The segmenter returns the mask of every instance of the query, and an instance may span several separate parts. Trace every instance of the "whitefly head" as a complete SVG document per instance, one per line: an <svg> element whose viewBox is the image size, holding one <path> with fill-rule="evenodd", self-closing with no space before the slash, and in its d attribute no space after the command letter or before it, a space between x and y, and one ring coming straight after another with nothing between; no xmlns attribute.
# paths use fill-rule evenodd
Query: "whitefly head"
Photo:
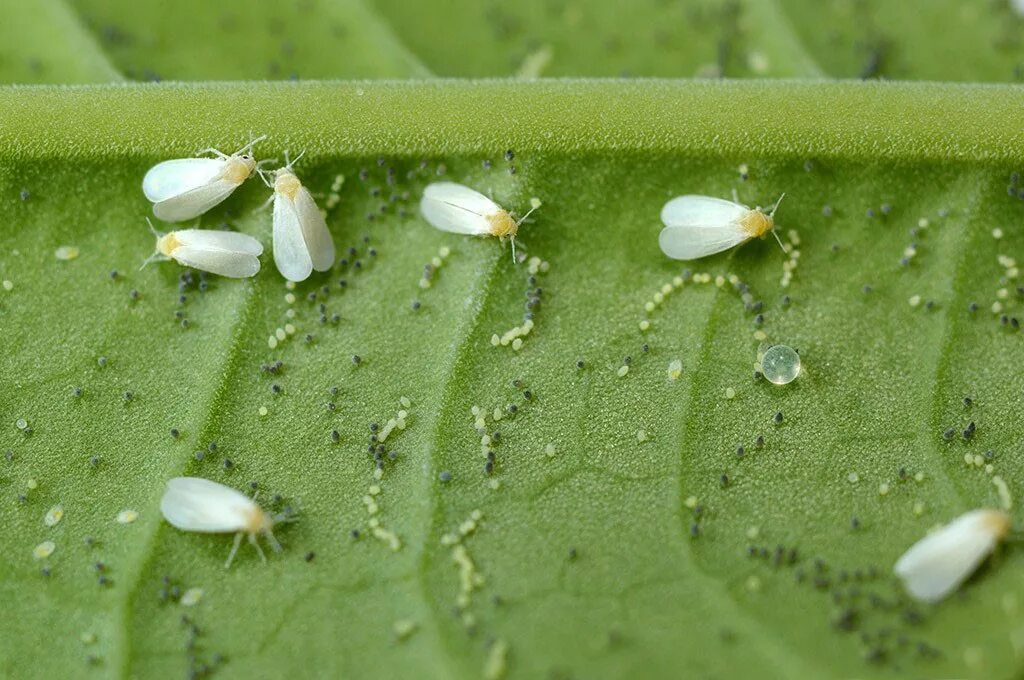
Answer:
<svg viewBox="0 0 1024 680"><path fill-rule="evenodd" d="M738 221L740 227L748 237L753 238L762 236L771 231L782 246L781 241L778 236L774 231L775 227L774 215L785 195L784 192L769 211L764 212L760 206L746 212Z"/></svg>
<svg viewBox="0 0 1024 680"><path fill-rule="evenodd" d="M266 134L257 138L253 138L243 147L225 159L225 166L221 177L235 183L240 184L248 178L258 166L257 162L253 154L253 147L258 143L266 139Z"/></svg>

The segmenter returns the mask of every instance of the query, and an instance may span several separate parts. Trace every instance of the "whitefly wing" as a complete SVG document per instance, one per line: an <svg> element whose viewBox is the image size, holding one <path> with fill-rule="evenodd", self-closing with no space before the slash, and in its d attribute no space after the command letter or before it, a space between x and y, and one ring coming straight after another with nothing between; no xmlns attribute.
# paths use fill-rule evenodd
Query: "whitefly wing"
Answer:
<svg viewBox="0 0 1024 680"><path fill-rule="evenodd" d="M482 235L489 233L490 227L487 217L502 209L486 196L464 185L448 182L432 183L425 188L420 206L421 212L426 220L434 227L444 231L456 233Z"/></svg>
<svg viewBox="0 0 1024 680"><path fill-rule="evenodd" d="M1000 537L992 528L991 510L970 511L917 542L901 556L894 567L894 571L903 581L908 591L916 598L930 602L941 600L961 585L993 550Z"/></svg>
<svg viewBox="0 0 1024 680"><path fill-rule="evenodd" d="M689 260L696 259L724 251L743 242L747 237L745 233L741 231L737 225L730 224L716 229L688 226L666 227L659 233L659 245L667 257L679 260Z"/></svg>
<svg viewBox="0 0 1024 680"><path fill-rule="evenodd" d="M240 185L228 179L216 179L210 182L180 194L173 196L154 204L153 211L156 217L166 222L179 222L194 219L226 199Z"/></svg>
<svg viewBox="0 0 1024 680"><path fill-rule="evenodd" d="M304 239L312 266L317 271L327 271L333 266L335 251L333 240L324 218L317 207L313 198L305 187L301 187L295 195L293 208L298 217Z"/></svg>
<svg viewBox="0 0 1024 680"><path fill-rule="evenodd" d="M164 161L149 169L143 179L143 191L147 198L154 203L160 202L187 192L214 181L219 178L226 161L222 159L206 158L189 158Z"/></svg>
<svg viewBox="0 0 1024 680"><path fill-rule="evenodd" d="M664 204L661 213L661 220L666 227L677 226L686 226L702 228L713 228L730 223L737 222L750 210L746 206L727 200L711 197L695 195L684 195L673 198Z"/></svg>
<svg viewBox="0 0 1024 680"><path fill-rule="evenodd" d="M263 245L256 239L243 233L220 230L187 229L175 231L175 239L184 246L193 246L205 249L221 250L257 256L261 255L263 251Z"/></svg>
<svg viewBox="0 0 1024 680"><path fill-rule="evenodd" d="M273 221L273 257L278 270L287 279L293 281L302 281L308 278L312 272L313 264L309 249L307 248L299 215L294 202L277 193L274 200Z"/></svg>
<svg viewBox="0 0 1024 680"><path fill-rule="evenodd" d="M254 510L259 510L255 502L236 490L206 479L191 477L180 477L169 480L161 503L161 511L167 521L177 528L189 531L214 533L243 531Z"/></svg>
<svg viewBox="0 0 1024 680"><path fill-rule="evenodd" d="M247 278L255 275L260 269L260 263L257 257L251 254L215 249L206 249L196 246L180 246L173 251L171 255L176 261L183 265L229 278Z"/></svg>
<svg viewBox="0 0 1024 680"><path fill-rule="evenodd" d="M667 202L660 213L665 227L659 235L659 245L665 254L674 259L685 260L696 259L724 251L746 240L749 236L740 228L739 221L749 210L740 204L712 197L688 195L677 197Z"/></svg>

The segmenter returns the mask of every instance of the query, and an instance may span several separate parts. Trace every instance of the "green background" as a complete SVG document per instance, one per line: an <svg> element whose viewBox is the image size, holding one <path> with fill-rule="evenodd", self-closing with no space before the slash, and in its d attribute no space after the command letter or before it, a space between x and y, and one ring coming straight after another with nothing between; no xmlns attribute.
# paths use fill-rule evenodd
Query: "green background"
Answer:
<svg viewBox="0 0 1024 680"><path fill-rule="evenodd" d="M766 0L679 2L304 0L283 3L38 0L0 5L0 162L0 278L13 284L0 297L0 525L0 674L10 677L278 677L585 678L608 677L1017 677L1024 668L1024 581L1020 548L1009 544L955 595L935 607L911 603L890 573L893 561L930 528L972 508L999 506L994 474L1021 489L1021 395L1020 292L997 258L1020 253L1022 202L1007 187L1024 163L1021 21L1007 3ZM258 158L307 152L296 171L323 204L339 174L345 178L327 220L345 263L288 291L272 264L266 188L251 180L201 222L254 234L268 246L259 276L243 281L196 277L182 292L176 263L141 264L154 247L139 181L151 164L213 146L231 152L252 133L270 135ZM731 195L754 206L788 194L777 215L781 237L798 231L801 256L789 288L779 285L786 258L770 238L697 263L669 262L656 246L660 206L675 194ZM297 508L299 519L276 532L286 549L264 564L244 545L230 572L223 569L231 538L182 533L164 523L157 507L167 478L200 475L248 491L255 481L266 508ZM418 217L418 195L438 176L472 185L521 213L535 196L544 204L519 234L526 253L551 263L535 284L499 243L439 233ZM752 379L760 331L801 351L805 373L785 388ZM683 270L740 278L763 305L763 326L732 286L688 281L648 315L643 304ZM370 424L391 418L409 398L408 428L387 440L395 454L378 483L366 447ZM482 517L462 543L482 581L459 607L460 570L443 538L479 509ZM486 476L472 406L519 409L487 429L501 433L494 473ZM489 340L521 322L526 290L543 288L535 329L518 353ZM376 482L379 522L402 538L397 552L371 534L364 496ZM423 267L445 246L453 251L425 291L418 286ZM161 591L199 587L204 597L192 607ZM289 322L298 330L273 350L266 338ZM33 560L32 548L49 539L57 548L47 560ZM80 247L77 260L56 260L59 245ZM59 503L65 518L49 528L42 517ZM114 520L126 508L140 513L132 525ZM676 382L666 372L674 358L685 368ZM958 434L972 420L979 429L969 442ZM989 309L1001 299L1008 323ZM992 471L963 462L977 454Z"/></svg>

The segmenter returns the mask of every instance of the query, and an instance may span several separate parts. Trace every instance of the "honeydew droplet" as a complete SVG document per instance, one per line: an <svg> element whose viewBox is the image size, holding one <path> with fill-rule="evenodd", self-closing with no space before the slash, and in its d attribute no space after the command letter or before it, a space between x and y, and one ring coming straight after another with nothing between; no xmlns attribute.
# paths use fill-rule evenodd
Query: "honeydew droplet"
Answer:
<svg viewBox="0 0 1024 680"><path fill-rule="evenodd" d="M997 227L992 230L992 234L993 238L997 239L997 240L1002 238L1004 234L1002 229Z"/></svg>
<svg viewBox="0 0 1024 680"><path fill-rule="evenodd" d="M855 472L851 472L847 475L847 479L850 483L854 484L859 481L859 474Z"/></svg>
<svg viewBox="0 0 1024 680"><path fill-rule="evenodd" d="M801 360L799 354L789 346L783 345L774 345L765 351L761 364L761 371L764 377L770 382L777 385L784 385L790 383L798 377L801 369Z"/></svg>
<svg viewBox="0 0 1024 680"><path fill-rule="evenodd" d="M129 524L135 522L138 517L138 512L130 509L126 509L119 512L116 519L118 523L125 524Z"/></svg>
<svg viewBox="0 0 1024 680"><path fill-rule="evenodd" d="M24 430L27 428L28 424L26 420L22 418L18 418L15 423L16 427L20 430Z"/></svg>
<svg viewBox="0 0 1024 680"><path fill-rule="evenodd" d="M259 407L258 412L260 416L265 416L268 414L268 410L266 406L263 406Z"/></svg>
<svg viewBox="0 0 1024 680"><path fill-rule="evenodd" d="M79 248L75 246L62 245L55 250L55 256L58 260L67 261L73 260L79 256L80 252Z"/></svg>
<svg viewBox="0 0 1024 680"><path fill-rule="evenodd" d="M33 550L33 555L35 559L40 560L47 558L55 551L56 546L54 542L47 540L37 545Z"/></svg>
<svg viewBox="0 0 1024 680"><path fill-rule="evenodd" d="M642 331L648 331L651 325L649 321L647 320L643 320L639 322L639 329Z"/></svg>

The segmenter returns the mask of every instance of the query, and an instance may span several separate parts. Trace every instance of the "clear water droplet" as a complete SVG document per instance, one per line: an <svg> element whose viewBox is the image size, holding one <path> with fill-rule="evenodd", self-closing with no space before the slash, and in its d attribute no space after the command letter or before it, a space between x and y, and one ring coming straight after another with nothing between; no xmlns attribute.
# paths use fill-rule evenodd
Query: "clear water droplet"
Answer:
<svg viewBox="0 0 1024 680"><path fill-rule="evenodd" d="M800 371L801 363L799 354L789 346L783 345L775 345L765 351L762 361L762 373L767 380L777 385L785 385L796 379Z"/></svg>

